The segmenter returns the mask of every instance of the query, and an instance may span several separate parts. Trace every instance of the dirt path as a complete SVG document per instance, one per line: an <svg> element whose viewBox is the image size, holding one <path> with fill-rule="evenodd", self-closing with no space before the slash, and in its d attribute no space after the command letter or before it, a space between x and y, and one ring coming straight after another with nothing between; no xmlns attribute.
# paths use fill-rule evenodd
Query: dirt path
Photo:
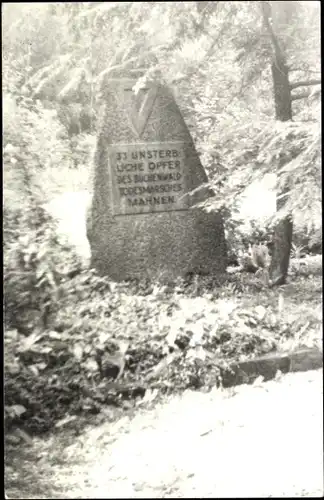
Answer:
<svg viewBox="0 0 324 500"><path fill-rule="evenodd" d="M114 424L105 424L89 431L75 440L73 444L62 449L54 439L45 441L35 440L34 447L42 458L38 464L29 463L29 471L33 471L33 484L39 487L31 492L31 482L22 483L19 497L16 491L7 491L15 498L86 498L237 497L254 497L323 496L323 388L322 369L305 373L288 374L278 380L224 391L214 390L208 393L188 392L150 410L141 410L133 420L125 418ZM24 479L28 481L27 471Z"/></svg>

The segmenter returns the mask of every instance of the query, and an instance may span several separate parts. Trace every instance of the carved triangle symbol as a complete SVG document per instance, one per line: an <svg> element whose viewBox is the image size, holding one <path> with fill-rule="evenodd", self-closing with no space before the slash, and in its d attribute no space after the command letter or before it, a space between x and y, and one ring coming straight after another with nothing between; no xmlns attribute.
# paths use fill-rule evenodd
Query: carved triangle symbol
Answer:
<svg viewBox="0 0 324 500"><path fill-rule="evenodd" d="M143 88L135 95L134 91L130 88L125 88L123 91L123 102L125 103L128 117L129 123L133 131L139 139L143 133L148 120L152 112L157 93L157 87L151 87L149 88Z"/></svg>

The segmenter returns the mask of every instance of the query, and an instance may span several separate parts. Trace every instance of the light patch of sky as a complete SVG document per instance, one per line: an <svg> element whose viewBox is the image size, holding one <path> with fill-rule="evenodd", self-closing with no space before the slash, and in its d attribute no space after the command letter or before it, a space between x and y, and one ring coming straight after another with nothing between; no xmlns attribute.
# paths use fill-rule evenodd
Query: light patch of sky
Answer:
<svg viewBox="0 0 324 500"><path fill-rule="evenodd" d="M260 181L255 182L246 189L240 208L240 215L244 218L260 218L274 214L276 210L276 195L275 190L276 178L276 174L268 174Z"/></svg>

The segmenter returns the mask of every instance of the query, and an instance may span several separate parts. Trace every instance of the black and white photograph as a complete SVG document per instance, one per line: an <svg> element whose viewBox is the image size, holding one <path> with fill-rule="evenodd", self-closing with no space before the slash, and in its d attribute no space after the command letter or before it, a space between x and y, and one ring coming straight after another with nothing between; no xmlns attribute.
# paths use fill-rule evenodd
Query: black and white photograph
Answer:
<svg viewBox="0 0 324 500"><path fill-rule="evenodd" d="M317 1L242 1L2 2L3 229L4 387L4 499L222 498L323 498L324 494L321 106L321 3Z"/></svg>

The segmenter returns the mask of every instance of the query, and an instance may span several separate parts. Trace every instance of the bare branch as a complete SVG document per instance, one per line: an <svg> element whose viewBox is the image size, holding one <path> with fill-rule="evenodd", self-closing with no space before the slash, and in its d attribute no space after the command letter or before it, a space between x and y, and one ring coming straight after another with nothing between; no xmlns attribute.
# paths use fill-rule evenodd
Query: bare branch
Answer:
<svg viewBox="0 0 324 500"><path fill-rule="evenodd" d="M300 94L299 94L295 96L292 96L291 99L292 101L299 100L304 98L308 98L310 96L310 92L305 92Z"/></svg>
<svg viewBox="0 0 324 500"><path fill-rule="evenodd" d="M114 64L102 71L96 76L95 80L98 81L105 76L114 70L118 70L127 68L128 64L139 60L140 57L145 57L143 56L151 55L152 52L150 48L150 50L144 51L140 54L123 61L122 63L118 64Z"/></svg>
<svg viewBox="0 0 324 500"><path fill-rule="evenodd" d="M290 89L292 90L302 86L310 86L314 85L321 84L321 79L311 79L313 80L303 81L297 82L290 84Z"/></svg>
<svg viewBox="0 0 324 500"><path fill-rule="evenodd" d="M315 70L311 70L307 68L303 67L290 67L288 68L290 73L293 72L299 71L302 72L317 74L319 74L321 73L320 69L319 71Z"/></svg>

